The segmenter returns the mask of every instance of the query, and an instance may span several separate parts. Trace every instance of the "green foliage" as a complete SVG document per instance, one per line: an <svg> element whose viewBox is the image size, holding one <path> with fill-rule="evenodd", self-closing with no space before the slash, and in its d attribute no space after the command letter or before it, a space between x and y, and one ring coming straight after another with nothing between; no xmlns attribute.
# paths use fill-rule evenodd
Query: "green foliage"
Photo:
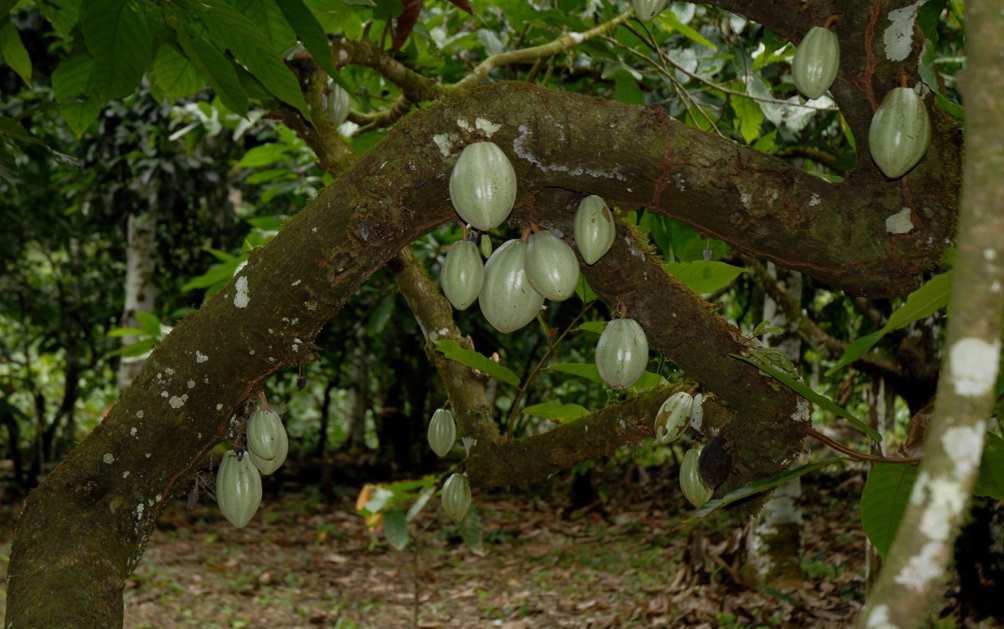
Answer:
<svg viewBox="0 0 1004 629"><path fill-rule="evenodd" d="M497 362L475 351L460 347L456 341L448 340L440 340L434 342L437 350L443 353L446 358L453 360L472 368L478 370L512 386L519 386L520 382L518 376L508 368L502 366Z"/></svg>
<svg viewBox="0 0 1004 629"><path fill-rule="evenodd" d="M884 559L891 545L901 520L911 493L914 482L917 476L917 468L911 465L895 464L876 464L869 475L861 499L862 524L869 539Z"/></svg>

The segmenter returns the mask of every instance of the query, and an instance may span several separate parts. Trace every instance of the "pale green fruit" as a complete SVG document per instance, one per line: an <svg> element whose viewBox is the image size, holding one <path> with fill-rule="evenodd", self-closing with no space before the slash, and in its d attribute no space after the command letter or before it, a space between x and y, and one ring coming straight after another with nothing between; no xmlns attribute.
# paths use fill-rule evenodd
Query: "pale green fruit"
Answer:
<svg viewBox="0 0 1004 629"><path fill-rule="evenodd" d="M643 374L648 362L648 348L647 339L641 326L632 319L616 319L606 324L596 348L595 362L601 378L614 389L623 390L633 385Z"/></svg>
<svg viewBox="0 0 1004 629"><path fill-rule="evenodd" d="M664 10L668 4L668 0L632 0L632 5L638 18L643 22L647 22L651 20Z"/></svg>
<svg viewBox="0 0 1004 629"><path fill-rule="evenodd" d="M447 255L441 271L440 281L442 289L446 297L457 310L465 310L476 301L483 285L485 273L484 266L476 245L470 241L460 241L453 244Z"/></svg>
<svg viewBox="0 0 1004 629"><path fill-rule="evenodd" d="M443 488L441 497L443 510L456 522L460 522L466 514L471 504L471 493L468 479L466 475L456 474L452 474L445 483Z"/></svg>
<svg viewBox="0 0 1004 629"><path fill-rule="evenodd" d="M696 507L701 507L712 497L713 492L700 476L698 464L701 450L695 449L686 451L680 470L680 485L686 498Z"/></svg>
<svg viewBox="0 0 1004 629"><path fill-rule="evenodd" d="M924 157L931 140L931 126L926 108L921 98L913 89L906 87L897 87L888 93L873 117L869 131L869 150L876 164L889 179L896 179L907 173Z"/></svg>
<svg viewBox="0 0 1004 629"><path fill-rule="evenodd" d="M480 231L487 231L500 225L510 214L516 197L517 189L515 172L507 157L498 146L491 142L476 142L465 147L458 158L450 177L449 187L452 203L458 215L465 221Z"/></svg>
<svg viewBox="0 0 1004 629"><path fill-rule="evenodd" d="M288 451L288 435L280 420L278 435L278 441L274 458L270 459L264 459L258 456L252 451L249 450L244 454L249 457L254 465L262 475L269 475L273 473L283 464L287 457Z"/></svg>
<svg viewBox="0 0 1004 629"><path fill-rule="evenodd" d="M482 234L480 238L480 249L481 253L486 260L491 256L492 250L492 243L489 236L486 234Z"/></svg>
<svg viewBox="0 0 1004 629"><path fill-rule="evenodd" d="M277 413L270 410L259 410L253 413L247 424L247 444L248 450L254 453L259 458L270 461L276 458L279 448L280 435L285 435L285 430Z"/></svg>
<svg viewBox="0 0 1004 629"><path fill-rule="evenodd" d="M428 432L428 442L432 450L440 457L445 457L451 450L456 440L456 426L454 417L451 410L437 409L434 414L430 422Z"/></svg>
<svg viewBox="0 0 1004 629"><path fill-rule="evenodd" d="M246 454L239 461L235 452L231 450L225 453L219 467L216 482L216 492L218 504L225 517L238 529L246 526L257 510L260 504L262 493L260 474Z"/></svg>
<svg viewBox="0 0 1004 629"><path fill-rule="evenodd" d="M694 405L694 399L688 392L678 392L666 399L658 412L654 424L656 441L662 445L676 441L686 430L690 424L691 413Z"/></svg>
<svg viewBox="0 0 1004 629"><path fill-rule="evenodd" d="M574 220L573 232L576 245L583 259L587 264L592 265L607 253L613 244L616 232L613 216L602 198L593 195L585 198L581 201Z"/></svg>
<svg viewBox="0 0 1004 629"><path fill-rule="evenodd" d="M839 63L839 42L837 36L827 28L813 27L806 35L796 50L792 64L792 76L796 87L807 99L816 99L823 95L831 86L837 74Z"/></svg>
<svg viewBox="0 0 1004 629"><path fill-rule="evenodd" d="M527 279L524 266L527 244L515 239L506 242L494 252L485 265L485 279L479 298L481 312L491 325L501 332L507 333L517 330L533 320L543 304L545 298L533 288Z"/></svg>
<svg viewBox="0 0 1004 629"><path fill-rule="evenodd" d="M530 235L526 249L525 270L527 278L533 288L546 298L561 302L574 294L579 278L579 269L578 262L573 250L562 240L549 231L541 231Z"/></svg>
<svg viewBox="0 0 1004 629"><path fill-rule="evenodd" d="M351 103L349 93L336 83L329 81L329 86L330 92L323 96L323 102L326 116L330 122L336 126L340 125L347 119L350 109Z"/></svg>

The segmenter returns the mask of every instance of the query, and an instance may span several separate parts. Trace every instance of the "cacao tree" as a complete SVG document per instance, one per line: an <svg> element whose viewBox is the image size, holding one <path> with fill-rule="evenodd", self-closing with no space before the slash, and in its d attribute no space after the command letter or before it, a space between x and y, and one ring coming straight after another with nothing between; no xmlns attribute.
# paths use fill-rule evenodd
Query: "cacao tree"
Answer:
<svg viewBox="0 0 1004 629"><path fill-rule="evenodd" d="M426 336L428 357L442 377L467 454L463 475L451 483L450 513L462 517L472 487L521 486L654 435L652 419L676 385L650 387L548 432L517 440L500 432L482 377L435 349L437 341L486 352L470 341L409 244L458 217L451 206L450 174L466 146L490 140L512 164L517 190L510 225L528 229L547 223L569 241L576 211L584 197L599 196L617 215L613 247L581 274L611 313L638 323L652 349L669 359L705 393L703 429L719 463L713 489L719 498L764 479L779 479L803 449L811 413L807 400L763 374L768 355L667 268L645 232L624 218L635 211L676 219L702 235L711 258L717 246L803 274L818 284L862 298L900 298L919 288L953 243L957 250L946 363L928 449L904 526L861 620L863 626L913 626L934 592L979 465L998 365L1001 269L996 262L1002 227L989 211L1001 202L995 119L1003 78L989 51L1001 44L1002 17L987 0L967 2L970 58L966 112L970 140L963 169L960 109L930 56L942 22L958 18L957 3L745 1L721 0L698 6L676 2L646 25L635 20L627 3L547 2L540 7L500 0L484 10L498 30L477 29L466 0L443 4L378 0L369 5L329 0L181 0L173 2L63 0L53 3L0 3L5 61L27 81L35 76L12 23L12 8L42 11L69 52L49 78L61 116L76 134L86 134L109 102L129 97L144 80L157 98L186 97L208 85L223 106L242 117L264 107L312 148L331 181L290 218L267 246L255 249L230 281L163 339L105 419L28 498L18 523L9 569L7 626L122 626L122 582L139 561L158 513L184 487L209 450L230 436L244 405L273 374L314 361L319 332L376 271L388 267ZM930 118L930 147L906 175L890 180L870 157L869 127L886 93L903 85L916 89ZM802 105L790 80L791 46L817 25L830 29L839 42L839 68L828 95ZM325 114L331 81L353 96L350 139ZM8 152L35 139L19 120L3 118ZM912 395L901 370L858 344L855 365L896 372ZM843 351L849 344L807 324L803 335ZM814 147L799 142L806 124L824 141ZM691 44L724 53L698 59ZM688 26L698 10L704 27Z"/></svg>

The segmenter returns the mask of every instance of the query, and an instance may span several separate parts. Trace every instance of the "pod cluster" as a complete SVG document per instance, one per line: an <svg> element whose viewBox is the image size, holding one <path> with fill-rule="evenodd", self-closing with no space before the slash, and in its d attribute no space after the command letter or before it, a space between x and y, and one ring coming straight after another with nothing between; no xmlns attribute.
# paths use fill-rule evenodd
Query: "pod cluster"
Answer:
<svg viewBox="0 0 1004 629"><path fill-rule="evenodd" d="M261 475L271 475L282 465L288 455L288 436L278 414L272 410L262 409L253 413L247 423L246 432L247 449L240 451L230 450L225 453L219 467L216 480L216 491L217 501L223 515L237 528L244 528L259 508L262 494Z"/></svg>

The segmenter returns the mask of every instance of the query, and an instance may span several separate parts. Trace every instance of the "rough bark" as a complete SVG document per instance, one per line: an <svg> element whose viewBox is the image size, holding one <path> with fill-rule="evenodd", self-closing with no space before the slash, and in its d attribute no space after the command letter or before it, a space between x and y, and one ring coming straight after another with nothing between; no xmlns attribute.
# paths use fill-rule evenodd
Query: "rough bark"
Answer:
<svg viewBox="0 0 1004 629"><path fill-rule="evenodd" d="M143 212L130 214L128 220L126 258L125 299L120 326L134 328L139 327L136 312L152 313L157 295L157 288L155 280L156 262L156 238L157 216L156 208ZM117 377L118 388L120 392L128 388L141 369L147 356L137 356L123 357L120 362ZM122 338L123 347L137 342L138 337L130 335Z"/></svg>
<svg viewBox="0 0 1004 629"><path fill-rule="evenodd" d="M640 206L685 220L749 253L767 257L851 292L882 295L902 294L918 284L922 270L933 264L952 228L953 162L925 163L911 181L890 183L875 178L834 185L803 173L779 160L674 123L661 109L635 107L522 84L500 84L451 97L415 113L287 223L270 245L252 253L246 268L222 291L167 336L105 420L29 497L19 520L10 563L8 622L17 627L122 626L121 584L139 559L158 513L168 498L183 492L197 464L216 443L227 437L235 410L264 380L285 366L311 361L311 341L363 282L408 243L454 217L446 187L454 157L465 144L488 135L511 157L524 201L513 220L526 220L536 208L536 195L546 187L600 194L625 210ZM750 366L726 357L744 347L732 330L672 283L648 253L621 237L613 252L586 272L591 285L609 303L621 301L648 332L652 343L724 401L720 428L741 464L720 492L775 471L798 447L789 437L765 454L754 448L777 434L790 436L792 417L801 412L790 394L763 395L772 382ZM632 406L658 407L658 391L596 414L593 421L577 422L547 441L509 443L506 469L486 464L483 475L471 474L472 483L505 484L545 471L543 445L564 444L576 456L596 456L645 433ZM915 230L899 236L886 233L885 218L905 205L915 210ZM565 203L541 204L541 215L562 226L571 222L571 210Z"/></svg>
<svg viewBox="0 0 1004 629"><path fill-rule="evenodd" d="M950 301L947 340L934 414L925 443L925 454L903 519L879 577L858 620L858 628L919 627L926 618L930 603L941 593L947 564L980 464L987 419L991 413L999 361L1004 272L1001 244L1004 239L1004 182L999 175L1004 167L1004 139L999 122L1004 100L1004 69L999 62L1004 20L999 1L973 0L967 3L967 70L960 84L965 103L968 131L955 273Z"/></svg>

